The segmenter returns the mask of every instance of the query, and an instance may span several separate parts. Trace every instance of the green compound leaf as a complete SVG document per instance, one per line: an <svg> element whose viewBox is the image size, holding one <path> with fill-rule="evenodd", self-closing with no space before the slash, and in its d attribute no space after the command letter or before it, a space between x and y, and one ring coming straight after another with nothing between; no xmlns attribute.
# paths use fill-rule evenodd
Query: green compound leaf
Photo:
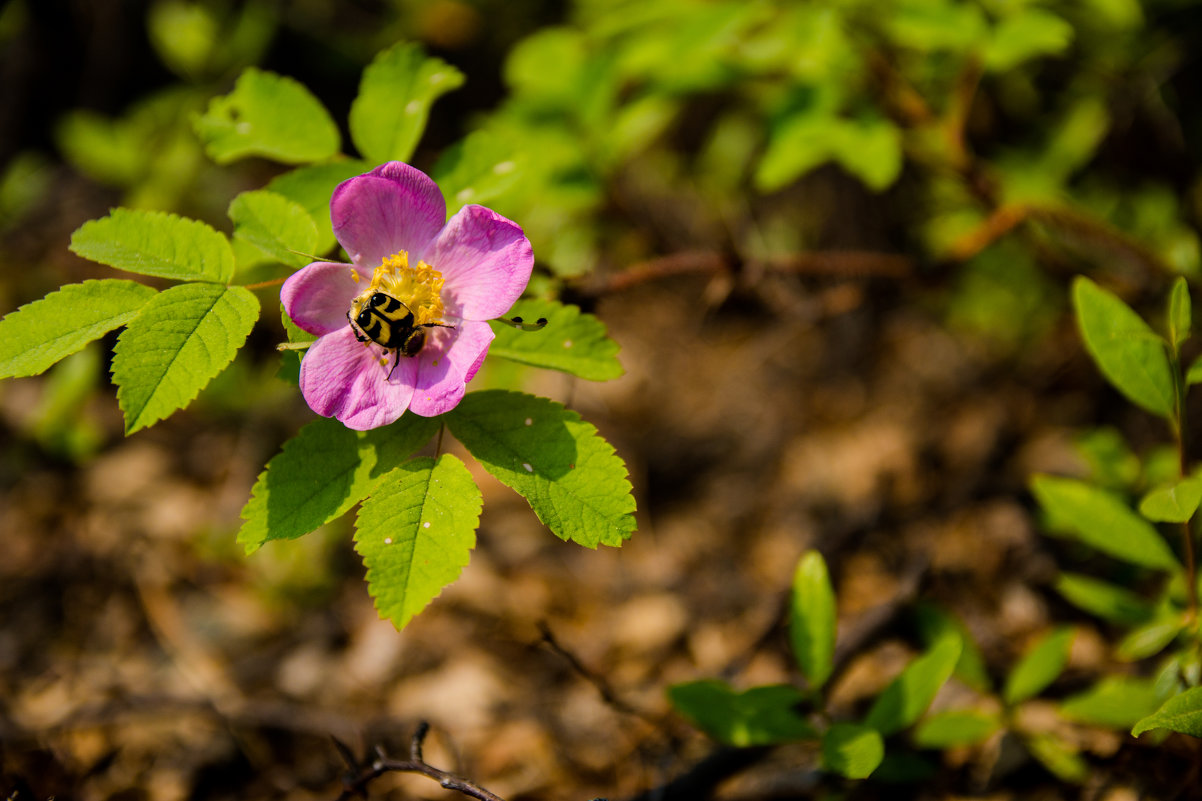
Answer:
<svg viewBox="0 0 1202 801"><path fill-rule="evenodd" d="M1115 295L1101 288L1087 278L1079 276L1073 284L1073 299L1081 333L1087 349L1106 378L1128 399L1152 413L1168 418L1172 416L1175 407L1176 397L1173 375L1164 339L1155 333L1134 311Z"/></svg>
<svg viewBox="0 0 1202 801"><path fill-rule="evenodd" d="M546 327L536 331L523 331L498 321L491 322L496 337L490 347L489 354L532 366L558 370L590 380L601 381L619 377L625 373L616 356L620 346L607 335L605 325L593 315L583 313L577 307L544 300L520 300L510 310L508 318L519 317L527 323L533 323L542 317L548 321Z"/></svg>
<svg viewBox="0 0 1202 801"><path fill-rule="evenodd" d="M339 151L340 137L337 127L324 106L301 84L294 79L249 67L241 74L230 94L213 98L205 114L194 119L194 129L205 145L206 153L221 165L249 156L260 156L284 163L300 163L318 161L331 157Z"/></svg>
<svg viewBox="0 0 1202 801"><path fill-rule="evenodd" d="M1184 277L1178 277L1173 286L1170 296L1167 316L1169 332L1169 339L1175 349L1189 338L1192 324L1192 310L1188 282Z"/></svg>
<svg viewBox="0 0 1202 801"><path fill-rule="evenodd" d="M312 218L303 206L283 196L267 190L241 192L231 203L228 210L229 217L234 223L234 236L250 244L272 259L296 268L303 267L313 261L312 255L317 246L317 228Z"/></svg>
<svg viewBox="0 0 1202 801"><path fill-rule="evenodd" d="M743 747L791 742L815 738L818 734L801 713L806 699L799 689L785 685L770 685L754 687L742 692L735 691L725 682L710 679L674 685L668 688L669 700L677 711L700 729L719 742L736 747Z"/></svg>
<svg viewBox="0 0 1202 801"><path fill-rule="evenodd" d="M1196 737L1202 737L1202 687L1194 687L1168 699L1163 705L1152 714L1138 721L1131 730L1131 734L1137 737L1146 731L1159 728L1187 734Z"/></svg>
<svg viewBox="0 0 1202 801"><path fill-rule="evenodd" d="M1202 500L1202 479L1189 477L1170 485L1151 490L1140 502L1139 511L1146 518L1152 521L1178 523L1187 522L1194 514Z"/></svg>
<svg viewBox="0 0 1202 801"><path fill-rule="evenodd" d="M438 58L427 57L419 44L400 43L378 54L363 72L359 93L350 108L349 121L351 137L359 151L367 160L379 163L393 160L408 161L412 154L426 126L430 107L439 96L462 85L465 78L460 71Z"/></svg>
<svg viewBox="0 0 1202 801"><path fill-rule="evenodd" d="M1010 673L1005 684L1002 696L1006 704L1013 705L1036 695L1048 686L1060 675L1068 661L1069 651L1076 631L1068 627L1055 630L1045 637L1023 657Z"/></svg>
<svg viewBox="0 0 1202 801"><path fill-rule="evenodd" d="M1032 492L1045 511L1083 542L1113 557L1135 564L1158 569L1172 570L1178 567L1177 559L1152 525L1134 512L1120 499L1107 491L1078 480L1037 474L1031 482Z"/></svg>
<svg viewBox="0 0 1202 801"><path fill-rule="evenodd" d="M104 279L66 285L41 299L22 306L0 320L0 378L37 375L65 357L80 350L88 343L129 322L156 293L154 289L130 280L120 279Z"/></svg>
<svg viewBox="0 0 1202 801"><path fill-rule="evenodd" d="M987 739L1002 728L1003 723L999 714L974 710L963 709L959 710L949 710L929 716L917 725L913 734L913 740L918 747L940 749L977 744Z"/></svg>
<svg viewBox="0 0 1202 801"><path fill-rule="evenodd" d="M880 764L884 756L884 744L880 733L871 727L853 723L838 723L833 725L824 733L822 741L822 763L824 768L851 779L864 779L871 775Z"/></svg>
<svg viewBox="0 0 1202 801"><path fill-rule="evenodd" d="M1128 729L1156 710L1159 703L1154 679L1148 679L1120 676L1110 676L1104 678L1090 689L1067 698L1060 705L1060 714L1067 719L1087 724L1122 730Z"/></svg>
<svg viewBox="0 0 1202 801"><path fill-rule="evenodd" d="M484 131L475 131L445 151L434 166L431 175L436 181L446 200L448 214L452 215L467 203L484 203L508 191L520 178L522 171L521 155L514 153L505 141Z"/></svg>
<svg viewBox="0 0 1202 801"><path fill-rule="evenodd" d="M556 536L592 548L602 545L619 546L635 531L635 504L625 464L591 424L582 421L578 414L553 401L517 392L489 390L469 393L445 418L452 433L492 476L524 497L539 518Z"/></svg>
<svg viewBox="0 0 1202 801"><path fill-rule="evenodd" d="M118 402L124 413L127 435L152 424L188 404L208 382L231 362L251 331L259 313L258 300L246 288L204 283L189 283L167 289L151 299L120 335L114 352L113 379L118 387Z"/></svg>
<svg viewBox="0 0 1202 801"><path fill-rule="evenodd" d="M433 436L440 424L434 419L406 414L393 424L365 432L352 431L333 419L319 419L303 427L268 464L255 483L251 497L240 514L244 522L236 538L249 554L268 541L300 537L339 517L372 493L382 476L399 465Z"/></svg>
<svg viewBox="0 0 1202 801"><path fill-rule="evenodd" d="M332 229L330 206L331 197L336 187L345 180L369 171L372 165L358 160L342 160L333 162L300 167L275 177L267 184L266 189L289 199L303 206L316 225L317 238L314 255L327 254L336 242Z"/></svg>
<svg viewBox="0 0 1202 801"><path fill-rule="evenodd" d="M465 465L453 455L443 454L436 460L427 457L414 460L387 474L362 506L356 518L355 547L367 566L367 583L378 612L400 630L461 574L475 545L475 534L482 505L482 496Z"/></svg>
<svg viewBox="0 0 1202 801"><path fill-rule="evenodd" d="M836 638L836 601L824 559L819 552L811 550L803 555L796 566L792 586L789 632L793 652L800 668L812 688L817 689L822 687L831 674Z"/></svg>
<svg viewBox="0 0 1202 801"><path fill-rule="evenodd" d="M1061 573L1055 585L1056 591L1072 604L1085 611L1105 620L1128 625L1138 625L1151 619L1155 613L1154 607L1134 592L1089 576L1072 573Z"/></svg>
<svg viewBox="0 0 1202 801"><path fill-rule="evenodd" d="M234 257L227 238L203 222L166 213L117 208L109 216L87 222L73 233L70 245L71 251L84 258L134 273L182 281L195 280L225 283L232 278L234 271Z"/></svg>
<svg viewBox="0 0 1202 801"><path fill-rule="evenodd" d="M962 648L962 639L952 633L941 638L931 649L911 662L894 681L889 684L872 705L864 722L885 736L905 728L917 721L930 704L937 692L950 677L959 659Z"/></svg>

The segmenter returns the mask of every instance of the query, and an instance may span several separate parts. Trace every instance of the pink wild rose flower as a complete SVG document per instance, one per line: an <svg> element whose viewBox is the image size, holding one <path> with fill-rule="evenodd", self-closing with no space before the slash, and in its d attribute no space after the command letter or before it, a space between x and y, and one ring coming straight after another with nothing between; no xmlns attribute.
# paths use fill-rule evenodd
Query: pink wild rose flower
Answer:
<svg viewBox="0 0 1202 801"><path fill-rule="evenodd" d="M420 416L435 416L455 408L484 359L494 335L486 321L504 315L525 289L533 267L532 247L517 224L482 206L468 204L447 221L445 202L436 184L422 172L402 162L391 162L339 184L331 199L333 232L354 263L315 262L295 272L283 285L280 298L289 316L300 328L319 336L302 359L299 386L308 405L321 416L333 416L352 429L367 430L395 422L407 409Z"/></svg>

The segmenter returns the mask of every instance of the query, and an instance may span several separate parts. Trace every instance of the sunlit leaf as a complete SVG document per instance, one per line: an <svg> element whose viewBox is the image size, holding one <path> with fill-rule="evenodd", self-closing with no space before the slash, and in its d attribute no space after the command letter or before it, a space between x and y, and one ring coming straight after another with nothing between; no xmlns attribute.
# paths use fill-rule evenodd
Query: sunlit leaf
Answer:
<svg viewBox="0 0 1202 801"><path fill-rule="evenodd" d="M283 196L301 205L309 214L317 228L317 239L314 253L319 256L326 253L336 244L332 228L330 206L331 197L336 187L345 180L369 171L372 166L366 162L348 159L299 167L275 177L267 184L266 189Z"/></svg>
<svg viewBox="0 0 1202 801"><path fill-rule="evenodd" d="M490 474L525 498L541 521L558 537L595 549L598 545L620 546L635 531L634 500L625 464L591 424L584 422L577 413L547 399L516 392L486 390L467 394L455 409L443 417L452 433Z"/></svg>
<svg viewBox="0 0 1202 801"><path fill-rule="evenodd" d="M130 280L118 279L104 279L66 285L39 300L25 305L5 316L0 322L0 378L37 375L61 359L80 350L90 342L129 322L156 293L154 289Z"/></svg>
<svg viewBox="0 0 1202 801"><path fill-rule="evenodd" d="M1185 627L1185 622L1180 615L1171 615L1153 620L1132 631L1120 641L1114 652L1118 658L1129 661L1136 661L1159 653L1170 644Z"/></svg>
<svg viewBox="0 0 1202 801"><path fill-rule="evenodd" d="M938 641L930 650L913 660L879 695L868 712L865 723L885 735L898 731L916 722L930 704L937 692L950 677L961 654L962 639L951 633Z"/></svg>
<svg viewBox="0 0 1202 801"><path fill-rule="evenodd" d="M1060 714L1068 719L1088 724L1118 729L1127 729L1155 711L1159 703L1155 682L1149 679L1121 676L1107 676L1089 689L1065 699L1059 706Z"/></svg>
<svg viewBox="0 0 1202 801"><path fill-rule="evenodd" d="M1075 632L1072 628L1065 627L1051 632L1032 648L1026 654L1010 672L1004 687L1002 696L1005 703L1012 705L1037 695L1058 677L1067 663L1070 649Z"/></svg>
<svg viewBox="0 0 1202 801"><path fill-rule="evenodd" d="M310 263L317 243L317 229L308 212L299 204L283 196L267 190L255 190L241 193L231 202L228 213L234 224L234 236L247 242L272 259L293 267L301 267Z"/></svg>
<svg viewBox="0 0 1202 801"><path fill-rule="evenodd" d="M1191 299L1187 280L1183 277L1179 277L1174 283L1170 296L1168 314L1169 340L1175 347L1179 347L1190 336L1192 321Z"/></svg>
<svg viewBox="0 0 1202 801"><path fill-rule="evenodd" d="M872 727L854 723L835 723L822 736L822 763L824 768L851 779L864 779L871 775L880 764L884 756L884 744L880 733Z"/></svg>
<svg viewBox="0 0 1202 801"><path fill-rule="evenodd" d="M116 208L109 216L87 222L73 233L69 249L84 258L134 273L171 279L228 282L234 273L234 258L227 238L205 223L167 213Z"/></svg>
<svg viewBox="0 0 1202 801"><path fill-rule="evenodd" d="M1163 705L1152 714L1138 721L1131 730L1132 736L1138 736L1147 731L1159 728L1187 734L1196 737L1202 737L1202 687L1193 687L1168 699Z"/></svg>
<svg viewBox="0 0 1202 801"><path fill-rule="evenodd" d="M503 194L510 189L521 176L524 162L523 155L515 152L500 138L483 131L475 131L451 147L446 149L433 168L431 175L436 181L446 200L448 214L452 215L466 204L472 203L483 204Z"/></svg>
<svg viewBox="0 0 1202 801"><path fill-rule="evenodd" d="M793 653L803 674L813 689L821 688L831 674L836 638L836 613L835 598L824 559L818 551L811 550L805 553L796 566L792 586L789 630Z"/></svg>
<svg viewBox="0 0 1202 801"><path fill-rule="evenodd" d="M1140 503L1139 510L1142 515L1152 521L1181 523L1190 520L1202 500L1202 478L1187 477L1171 485L1157 488L1146 494Z"/></svg>
<svg viewBox="0 0 1202 801"><path fill-rule="evenodd" d="M194 120L194 127L205 145L206 153L221 165L249 156L260 156L284 163L300 163L324 160L336 154L340 146L340 136L337 127L327 111L308 89L293 79L251 67L242 72L230 94L213 98L206 112Z"/></svg>
<svg viewBox="0 0 1202 801"><path fill-rule="evenodd" d="M1078 480L1037 474L1032 480L1031 488L1040 505L1061 524L1065 525L1083 542L1115 558L1152 568L1171 570L1178 568L1177 559L1154 527L1111 493Z"/></svg>
<svg viewBox="0 0 1202 801"><path fill-rule="evenodd" d="M1089 765L1080 757L1077 747L1051 734L1035 734L1025 739L1024 742L1031 754L1053 774L1064 781L1075 783L1082 783L1090 774Z"/></svg>
<svg viewBox="0 0 1202 801"><path fill-rule="evenodd" d="M1131 625L1147 622L1156 613L1153 605L1131 591L1086 575L1071 573L1062 573L1056 581L1055 588L1063 597L1078 608L1109 621Z"/></svg>
<svg viewBox="0 0 1202 801"><path fill-rule="evenodd" d="M1131 401L1157 415L1170 417L1175 409L1176 393L1165 340L1159 336L1129 307L1115 295L1101 288L1087 278L1079 275L1073 284L1073 298L1081 333L1087 348L1105 377Z"/></svg>
<svg viewBox="0 0 1202 801"><path fill-rule="evenodd" d="M126 434L150 425L189 403L207 383L231 362L245 341L258 317L259 304L248 289L209 283L188 283L169 288L151 298L121 334L115 347L112 374L118 389L118 401L125 415Z"/></svg>
<svg viewBox="0 0 1202 801"><path fill-rule="evenodd" d="M524 331L497 320L491 324L496 335L488 354L534 366L558 370L583 378L600 381L620 377L625 372L617 358L618 344L608 336L605 325L595 316L581 312L578 307L545 300L519 300L508 313L508 319L519 317L527 323L534 323L540 319L548 320L545 327L535 331Z"/></svg>
<svg viewBox="0 0 1202 801"><path fill-rule="evenodd" d="M380 615L400 629L461 574L475 545L476 533L483 498L465 465L453 455L443 454L436 460L429 457L412 460L382 477L360 509L356 519L355 547L366 563L368 588Z"/></svg>
<svg viewBox="0 0 1202 801"><path fill-rule="evenodd" d="M985 67L992 72L1005 72L1032 58L1060 54L1071 44L1074 34L1073 26L1054 14L1035 7L1028 7L1004 18L997 24L985 49Z"/></svg>
<svg viewBox="0 0 1202 801"><path fill-rule="evenodd" d="M973 745L984 741L1002 728L1002 719L998 714L973 710L949 710L931 715L923 720L915 727L913 738L916 745L925 748L945 749L960 746Z"/></svg>

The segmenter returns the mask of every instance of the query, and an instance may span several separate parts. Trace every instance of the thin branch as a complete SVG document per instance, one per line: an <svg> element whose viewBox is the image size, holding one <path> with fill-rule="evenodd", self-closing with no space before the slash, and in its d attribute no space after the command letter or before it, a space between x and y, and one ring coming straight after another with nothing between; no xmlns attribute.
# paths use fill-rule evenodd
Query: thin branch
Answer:
<svg viewBox="0 0 1202 801"><path fill-rule="evenodd" d="M632 706L618 697L607 681L584 665L575 654L560 644L545 621L539 621L538 626L543 642L553 651L567 662L574 672L595 688L607 705L620 712L640 719L653 725L659 726L659 721L649 714Z"/></svg>
<svg viewBox="0 0 1202 801"><path fill-rule="evenodd" d="M426 762L422 755L422 744L429 731L429 724L423 721L417 727L411 739L409 759L401 760L389 758L380 746L376 746L372 760L364 764L357 761L345 745L335 740L335 744L343 758L348 764L349 769L343 781L343 790L338 799L344 801L356 797L366 798L368 786L373 780L386 773L393 772L416 773L437 781L445 789L452 790L479 801L505 801L500 797L468 780L437 768Z"/></svg>

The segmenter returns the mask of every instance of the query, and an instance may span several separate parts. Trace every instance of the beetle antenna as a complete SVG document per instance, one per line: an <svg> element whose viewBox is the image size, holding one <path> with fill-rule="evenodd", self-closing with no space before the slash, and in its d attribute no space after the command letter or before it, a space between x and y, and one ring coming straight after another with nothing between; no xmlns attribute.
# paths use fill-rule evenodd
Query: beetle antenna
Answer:
<svg viewBox="0 0 1202 801"><path fill-rule="evenodd" d="M541 316L535 323L526 323L521 316L516 316L512 318L497 317L496 320L524 331L535 331L540 330L546 326L548 322L547 318Z"/></svg>

